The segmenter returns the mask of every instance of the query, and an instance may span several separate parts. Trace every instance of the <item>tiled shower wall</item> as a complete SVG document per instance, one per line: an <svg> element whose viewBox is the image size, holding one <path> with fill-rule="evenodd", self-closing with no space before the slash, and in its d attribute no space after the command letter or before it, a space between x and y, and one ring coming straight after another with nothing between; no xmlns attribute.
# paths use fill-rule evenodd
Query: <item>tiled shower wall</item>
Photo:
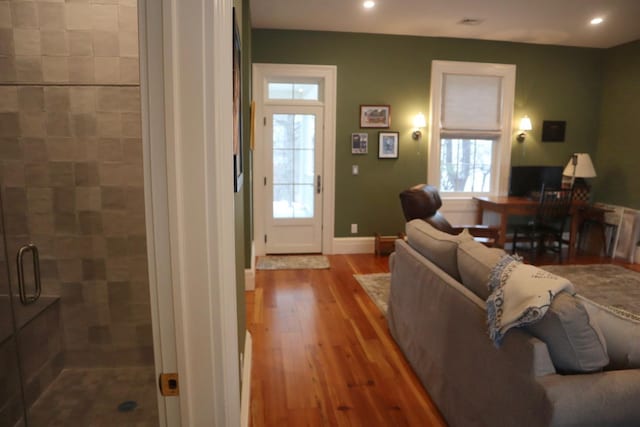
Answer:
<svg viewBox="0 0 640 427"><path fill-rule="evenodd" d="M137 15L135 0L0 1L0 169L9 249L30 241L39 246L43 281L43 294L60 295L66 366L117 366L151 364L153 360L146 252L138 64Z"/></svg>

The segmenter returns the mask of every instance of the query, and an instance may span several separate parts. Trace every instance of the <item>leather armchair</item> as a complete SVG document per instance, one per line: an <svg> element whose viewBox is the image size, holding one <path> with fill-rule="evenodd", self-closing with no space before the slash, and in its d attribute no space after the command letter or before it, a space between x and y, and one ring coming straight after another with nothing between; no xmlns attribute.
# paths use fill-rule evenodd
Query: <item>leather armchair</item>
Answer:
<svg viewBox="0 0 640 427"><path fill-rule="evenodd" d="M435 187L424 184L420 184L402 192L399 196L406 221L410 221L414 219L421 219L432 225L433 227L449 234L459 234L465 228L469 230L470 234L474 236L474 239L488 246L493 246L497 239L499 230L497 228L484 225L466 225L452 226L438 211L443 204L438 191Z"/></svg>

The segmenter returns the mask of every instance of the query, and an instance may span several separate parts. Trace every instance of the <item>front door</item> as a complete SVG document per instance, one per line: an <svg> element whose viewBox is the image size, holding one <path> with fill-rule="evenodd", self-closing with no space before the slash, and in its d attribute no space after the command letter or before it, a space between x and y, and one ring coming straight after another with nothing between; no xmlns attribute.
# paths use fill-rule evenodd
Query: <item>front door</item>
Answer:
<svg viewBox="0 0 640 427"><path fill-rule="evenodd" d="M323 110L321 106L271 106L266 109L266 130L265 163L266 167L264 181L267 204L265 211L265 243L266 253L315 253L322 252L322 178Z"/></svg>

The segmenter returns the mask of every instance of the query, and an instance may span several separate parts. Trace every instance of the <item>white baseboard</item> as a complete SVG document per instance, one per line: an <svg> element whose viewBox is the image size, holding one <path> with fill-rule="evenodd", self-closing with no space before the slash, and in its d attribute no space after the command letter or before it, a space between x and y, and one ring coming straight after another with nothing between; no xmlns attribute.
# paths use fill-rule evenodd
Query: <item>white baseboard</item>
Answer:
<svg viewBox="0 0 640 427"><path fill-rule="evenodd" d="M252 240L251 247L251 265L249 269L245 269L245 291L250 291L255 290L255 246Z"/></svg>
<svg viewBox="0 0 640 427"><path fill-rule="evenodd" d="M348 237L344 238L334 238L333 243L333 254L344 254L367 253L374 253L375 249L375 241L374 237Z"/></svg>
<svg viewBox="0 0 640 427"><path fill-rule="evenodd" d="M250 403L251 375L252 359L252 338L250 332L246 331L245 337L244 354L242 373L242 380L241 403L240 413L241 427L249 427Z"/></svg>

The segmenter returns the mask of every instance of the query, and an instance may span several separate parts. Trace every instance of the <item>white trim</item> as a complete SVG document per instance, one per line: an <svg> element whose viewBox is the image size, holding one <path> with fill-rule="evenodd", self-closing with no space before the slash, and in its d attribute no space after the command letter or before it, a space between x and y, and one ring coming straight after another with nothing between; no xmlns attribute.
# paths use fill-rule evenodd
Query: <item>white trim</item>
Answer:
<svg viewBox="0 0 640 427"><path fill-rule="evenodd" d="M375 237L337 237L333 239L333 247L334 251L333 254L346 254L369 253L375 253Z"/></svg>
<svg viewBox="0 0 640 427"><path fill-rule="evenodd" d="M171 283L171 254L169 248L169 232L167 202L166 158L164 132L163 60L162 25L161 8L152 6L147 8L147 0L141 0L139 4L140 74L145 203L148 267L155 367L156 377L165 372L177 372L177 365L172 288ZM164 398L156 391L160 427L180 425L180 407L178 398Z"/></svg>
<svg viewBox="0 0 640 427"><path fill-rule="evenodd" d="M323 80L324 128L323 177L323 215L322 252L328 254L334 253L333 244L335 208L335 156L337 67L332 65L259 64L253 64L252 83L252 91L256 104L256 111L253 185L254 193L254 209L255 245L256 255L265 255L265 246L263 238L265 232L264 215L262 215L266 206L263 181L265 166L263 161L264 157L263 140L265 136L262 121L264 115L266 82L267 78L280 76L319 78ZM280 101L269 101L270 105L276 104Z"/></svg>
<svg viewBox="0 0 640 427"><path fill-rule="evenodd" d="M493 159L497 162L497 174L493 174L492 191L491 195L507 195L508 191L511 156L512 125L515 94L515 86L516 66L511 64L499 64L471 62L445 61L433 60L431 69L430 118L431 129L428 146L429 151L428 160L428 183L439 188L440 152L440 123L443 73L456 73L461 74L499 76L503 77L502 92L503 105L501 120L502 125L500 138L496 142L498 149ZM450 195L441 192L441 198L446 198ZM459 193L453 197L460 197Z"/></svg>
<svg viewBox="0 0 640 427"><path fill-rule="evenodd" d="M241 411L240 416L241 422L240 427L249 427L251 384L252 356L252 337L249 331L247 331L245 336L243 365L242 370L242 381L241 404Z"/></svg>
<svg viewBox="0 0 640 427"><path fill-rule="evenodd" d="M147 66L143 68L150 89L142 103L150 110L147 119L149 142L145 145L166 153L166 166L149 161L151 199L159 203L152 205L154 250L163 249L170 257L168 276L160 276L161 259L155 259L153 277L166 279L172 293L175 321L177 368L180 378L180 420L167 425L205 425L228 426L240 424L240 382L238 364L234 218L234 211L221 207L233 205L232 158L231 117L231 0L164 0L146 2L146 15L149 32ZM156 222L167 214L166 225ZM168 246L161 239L167 234L169 239ZM151 153L147 161L156 159Z"/></svg>

